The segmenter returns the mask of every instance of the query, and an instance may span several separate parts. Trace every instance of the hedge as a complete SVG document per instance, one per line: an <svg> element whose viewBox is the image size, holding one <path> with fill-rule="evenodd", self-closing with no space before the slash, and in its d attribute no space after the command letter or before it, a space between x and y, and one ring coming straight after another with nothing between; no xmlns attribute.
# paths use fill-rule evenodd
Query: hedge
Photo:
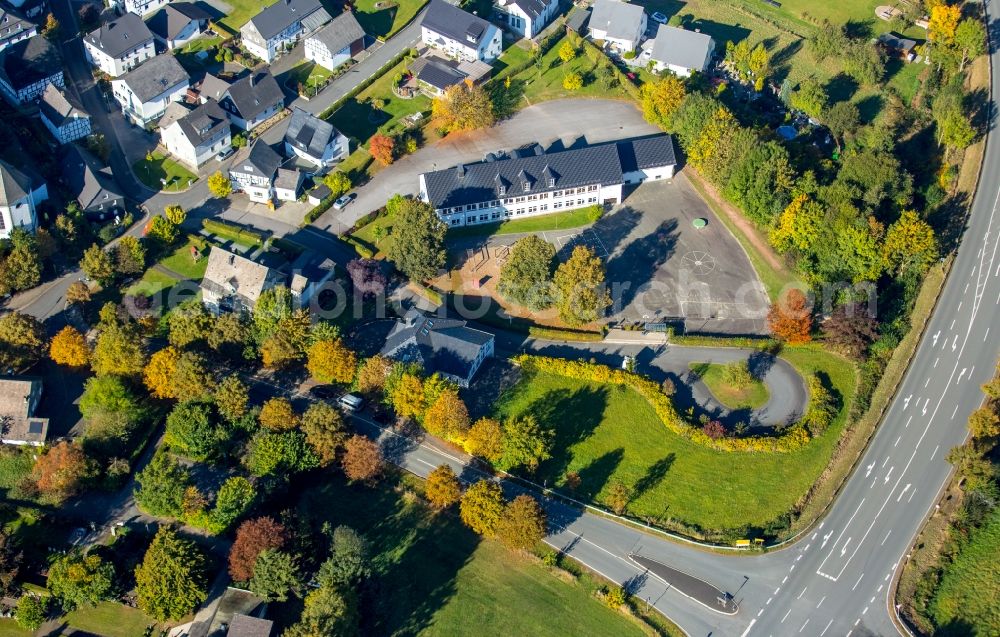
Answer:
<svg viewBox="0 0 1000 637"><path fill-rule="evenodd" d="M354 98L361 92L370 86L384 75L387 71L395 66L404 59L413 53L415 58L416 50L407 48L400 52L374 73L332 104L319 115L319 119L327 119L349 100Z"/></svg>
<svg viewBox="0 0 1000 637"><path fill-rule="evenodd" d="M511 358L512 362L528 372L541 372L579 380L628 386L645 398L666 426L674 433L694 442L718 451L731 452L775 452L784 453L799 450L810 442L809 431L800 423L787 428L780 436L725 437L714 440L700 429L686 422L677 411L669 397L663 394L658 384L635 373L588 362L522 354Z"/></svg>
<svg viewBox="0 0 1000 637"><path fill-rule="evenodd" d="M242 245L246 245L251 247L263 245L266 240L270 237L270 233L254 230L237 224L215 219L205 219L201 221L203 229L208 232L223 238L228 238Z"/></svg>
<svg viewBox="0 0 1000 637"><path fill-rule="evenodd" d="M725 337L702 335L677 335L674 330L670 329L667 334L668 341L672 344L686 346L728 347L763 350L769 350L782 345L778 340L767 337L740 336L734 337L723 336Z"/></svg>

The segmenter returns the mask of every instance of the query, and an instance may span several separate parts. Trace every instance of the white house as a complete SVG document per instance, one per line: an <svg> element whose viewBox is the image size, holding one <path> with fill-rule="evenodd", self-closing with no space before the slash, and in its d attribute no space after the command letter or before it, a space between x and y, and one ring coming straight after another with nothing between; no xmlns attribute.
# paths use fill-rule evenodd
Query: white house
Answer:
<svg viewBox="0 0 1000 637"><path fill-rule="evenodd" d="M138 126L145 126L149 123L159 119L164 113L169 103L183 100L189 85L189 78L187 73L172 54L163 54L155 57L139 67L112 81L112 93L121 106L123 114Z"/></svg>
<svg viewBox="0 0 1000 637"><path fill-rule="evenodd" d="M2 376L0 382L0 443L6 444L40 446L44 444L47 436L49 422L47 418L36 417L35 413L38 407L43 388L42 378L19 376Z"/></svg>
<svg viewBox="0 0 1000 637"><path fill-rule="evenodd" d="M331 20L330 16L318 0L278 0L274 4L264 9L240 28L241 40L245 48L252 54L269 63L282 51L303 37L309 35Z"/></svg>
<svg viewBox="0 0 1000 637"><path fill-rule="evenodd" d="M530 152L516 153L513 158L472 164L421 174L419 178L419 197L433 207L441 219L450 226L458 226L500 222L512 218L535 216L590 206L622 203L622 185L672 177L676 162L672 140L668 134L638 140L605 144L552 153Z"/></svg>
<svg viewBox="0 0 1000 637"><path fill-rule="evenodd" d="M40 120L61 145L91 135L91 120L89 114L73 101L62 91L55 86L50 84L42 94L38 104Z"/></svg>
<svg viewBox="0 0 1000 637"><path fill-rule="evenodd" d="M0 51L13 44L30 38L38 34L38 25L27 17L19 10L0 3Z"/></svg>
<svg viewBox="0 0 1000 637"><path fill-rule="evenodd" d="M332 124L296 107L293 111L284 139L285 156L297 156L314 165L318 172L323 172L332 165L346 158L349 153L349 141L347 137L334 128Z"/></svg>
<svg viewBox="0 0 1000 637"><path fill-rule="evenodd" d="M317 32L306 38L304 46L304 52L305 58L331 71L343 64L363 50L365 33L352 12L345 11Z"/></svg>
<svg viewBox="0 0 1000 637"><path fill-rule="evenodd" d="M233 124L242 130L250 131L278 113L284 106L284 94L272 74L266 69L254 71L225 88L218 100L223 109L228 113ZM212 75L212 90L206 92L204 84L201 99L214 96L206 93L217 93L223 82Z"/></svg>
<svg viewBox="0 0 1000 637"><path fill-rule="evenodd" d="M591 39L603 41L605 45L621 53L632 52L636 50L647 27L647 18L643 7L618 0L598 0L594 3L589 23L589 34Z"/></svg>
<svg viewBox="0 0 1000 637"><path fill-rule="evenodd" d="M202 301L208 310L217 315L222 312L252 312L261 293L284 283L285 275L279 271L218 247L212 247L208 257L208 263L201 283Z"/></svg>
<svg viewBox="0 0 1000 637"><path fill-rule="evenodd" d="M265 142L261 139L257 139L249 147L245 147L237 154L229 168L229 175L235 192L245 192L251 201L266 203L273 201L274 197L274 182L277 171L282 162L282 158Z"/></svg>
<svg viewBox="0 0 1000 637"><path fill-rule="evenodd" d="M132 13L142 17L152 13L165 6L170 0L124 0L122 5L125 12Z"/></svg>
<svg viewBox="0 0 1000 637"><path fill-rule="evenodd" d="M12 229L19 227L33 232L37 227L37 205L48 198L47 185L41 180L0 159L0 239L9 239Z"/></svg>
<svg viewBox="0 0 1000 637"><path fill-rule="evenodd" d="M443 0L430 0L421 24L421 36L423 44L441 51L450 57L472 61L477 60L490 62L501 54L501 31L494 25Z"/></svg>
<svg viewBox="0 0 1000 637"><path fill-rule="evenodd" d="M8 101L16 105L28 103L38 98L50 84L60 88L64 87L64 80L61 55L56 47L45 37L35 37L9 46L0 52L0 91Z"/></svg>
<svg viewBox="0 0 1000 637"><path fill-rule="evenodd" d="M195 4L190 2L173 2L165 6L146 21L148 27L155 37L159 41L169 50L182 46L201 35L206 28L211 16L205 11Z"/></svg>
<svg viewBox="0 0 1000 637"><path fill-rule="evenodd" d="M132 13L126 13L121 17L104 25L87 35L84 39L85 54L92 64L111 77L117 77L126 73L145 61L155 56L154 37L140 17Z"/></svg>
<svg viewBox="0 0 1000 637"><path fill-rule="evenodd" d="M668 70L681 77L687 77L693 72L701 72L707 68L712 58L715 48L714 40L707 34L664 25L660 25L652 48L650 58L657 72Z"/></svg>
<svg viewBox="0 0 1000 637"><path fill-rule="evenodd" d="M296 201L301 193L304 180L304 175L299 171L294 169L278 168L274 181L274 190L275 198L281 201Z"/></svg>
<svg viewBox="0 0 1000 637"><path fill-rule="evenodd" d="M533 38L539 34L558 12L559 0L497 0L494 9L496 13L510 29L522 37Z"/></svg>
<svg viewBox="0 0 1000 637"><path fill-rule="evenodd" d="M159 124L161 143L178 160L197 171L203 164L211 160L221 151L231 147L230 123L228 117L216 101L211 100L190 110L179 104L172 104ZM175 109L178 116L172 116Z"/></svg>
<svg viewBox="0 0 1000 637"><path fill-rule="evenodd" d="M62 169L61 182L66 193L75 200L88 218L97 221L104 221L124 213L125 199L109 167L105 166L94 156L78 145L72 143L64 146L60 164Z"/></svg>

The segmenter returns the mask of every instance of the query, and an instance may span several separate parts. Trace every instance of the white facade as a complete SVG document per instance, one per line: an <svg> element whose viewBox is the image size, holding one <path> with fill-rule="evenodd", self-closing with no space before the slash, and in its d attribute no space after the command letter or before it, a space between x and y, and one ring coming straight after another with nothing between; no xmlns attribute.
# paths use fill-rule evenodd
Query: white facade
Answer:
<svg viewBox="0 0 1000 637"><path fill-rule="evenodd" d="M625 37L609 35L607 31L597 28L590 28L590 37L594 40L600 40L604 42L606 47L609 47L621 53L631 52L636 50L639 45L641 38L647 27L647 15L642 11L641 19L636 22L634 33L630 33Z"/></svg>
<svg viewBox="0 0 1000 637"><path fill-rule="evenodd" d="M83 138L91 134L91 122L89 116L76 114L64 120L58 127L46 117L44 112L40 112L40 118L43 124L60 144L65 144L75 140Z"/></svg>
<svg viewBox="0 0 1000 637"><path fill-rule="evenodd" d="M251 131L255 128L269 119L279 112L282 108L282 104L275 104L249 120L245 119L235 112L235 109L226 109L231 120L232 124L245 131ZM225 110L226 106L224 101L222 105Z"/></svg>
<svg viewBox="0 0 1000 637"><path fill-rule="evenodd" d="M37 228L37 216L36 205L48 199L47 186L44 184L17 201L10 202L6 205L0 205L0 239L9 239L12 229L20 227L32 232Z"/></svg>
<svg viewBox="0 0 1000 637"><path fill-rule="evenodd" d="M125 11L141 16L145 16L154 12L166 5L170 0L124 0L124 7Z"/></svg>
<svg viewBox="0 0 1000 637"><path fill-rule="evenodd" d="M304 53L305 59L314 62L330 71L334 70L352 58L350 44L339 51L330 51L325 44L316 38L306 38L304 46Z"/></svg>
<svg viewBox="0 0 1000 637"><path fill-rule="evenodd" d="M269 39L263 38L251 22L247 22L241 29L241 42L250 53L268 63L272 62L284 49L286 45L296 43L303 32L301 22L296 22L286 28L277 35Z"/></svg>
<svg viewBox="0 0 1000 637"><path fill-rule="evenodd" d="M538 16L533 17L527 13L520 7L505 0L499 0L496 5L496 10L503 18L506 25L513 31L523 37L532 38L538 35L554 16L558 10L558 0L546 0L545 8Z"/></svg>
<svg viewBox="0 0 1000 637"><path fill-rule="evenodd" d="M175 37L166 41L167 48L170 50L183 46L201 35L202 31L198 20L192 20Z"/></svg>
<svg viewBox="0 0 1000 637"><path fill-rule="evenodd" d="M196 146L185 134L179 122L175 121L168 126L160 130L161 142L172 156L196 171L204 164L212 159L221 151L231 147L231 134L228 126L219 134L201 143Z"/></svg>
<svg viewBox="0 0 1000 637"><path fill-rule="evenodd" d="M349 155L349 138L338 131L336 136L332 137L330 142L325 148L322 157L316 157L310 154L308 151L299 149L287 142L284 144L286 156L294 155L303 159L311 163L320 170L328 168L341 161Z"/></svg>
<svg viewBox="0 0 1000 637"><path fill-rule="evenodd" d="M152 37L116 58L111 57L85 39L84 44L85 53L89 62L111 77L117 77L126 73L145 61L155 56L155 48Z"/></svg>
<svg viewBox="0 0 1000 637"><path fill-rule="evenodd" d="M596 184L574 188L499 199L443 209L435 209L438 215L449 227L501 222L509 219L531 217L607 203L616 204L622 202L622 183L606 185ZM419 181L421 198L429 203L424 175L420 175Z"/></svg>
<svg viewBox="0 0 1000 637"><path fill-rule="evenodd" d="M238 192L244 192L251 201L266 203L273 201L273 177L250 173L241 171L237 167L230 169L230 179L234 190Z"/></svg>
<svg viewBox="0 0 1000 637"><path fill-rule="evenodd" d="M144 126L150 122L159 119L164 113L171 102L178 102L183 100L189 85L188 79L186 79L147 101L140 100L132 91L126 82L122 80L113 80L111 84L114 97L119 103L125 116L139 126Z"/></svg>
<svg viewBox="0 0 1000 637"><path fill-rule="evenodd" d="M31 84L16 89L7 82L5 78L0 77L0 91L10 100L17 104L22 104L33 101L41 95L49 84L51 84L61 89L65 87L63 73L61 70L56 73L46 78L37 81Z"/></svg>
<svg viewBox="0 0 1000 637"><path fill-rule="evenodd" d="M450 57L470 61L478 60L486 62L491 62L501 54L501 33L492 23L488 28L486 34L482 37L478 46L468 42L457 40L433 30L424 25L421 26L422 42L426 45L441 51Z"/></svg>
<svg viewBox="0 0 1000 637"><path fill-rule="evenodd" d="M673 177L675 168L674 164L673 165L657 166L624 173L625 184L636 184L651 180L669 179Z"/></svg>

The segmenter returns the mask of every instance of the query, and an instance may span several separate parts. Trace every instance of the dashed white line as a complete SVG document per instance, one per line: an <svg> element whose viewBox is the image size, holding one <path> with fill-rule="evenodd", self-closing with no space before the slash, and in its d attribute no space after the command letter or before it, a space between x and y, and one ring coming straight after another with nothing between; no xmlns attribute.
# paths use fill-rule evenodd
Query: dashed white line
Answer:
<svg viewBox="0 0 1000 637"><path fill-rule="evenodd" d="M893 446L896 447L901 439L901 435L900 435L895 442Z"/></svg>
<svg viewBox="0 0 1000 637"><path fill-rule="evenodd" d="M933 367L935 367L936 368L940 359L938 356L935 361Z"/></svg>
<svg viewBox="0 0 1000 637"><path fill-rule="evenodd" d="M797 600L802 598L807 589L807 587L805 587L800 593L798 597L796 598Z"/></svg>
<svg viewBox="0 0 1000 637"><path fill-rule="evenodd" d="M767 605L766 606L770 604L773 598L774 597L769 597L765 605Z"/></svg>
<svg viewBox="0 0 1000 637"><path fill-rule="evenodd" d="M773 596L776 596L780 591L780 587L779 587L777 588L776 588L773 594Z"/></svg>
<svg viewBox="0 0 1000 637"><path fill-rule="evenodd" d="M884 545L891 533L891 528L887 533L880 546L884 546Z"/></svg>
<svg viewBox="0 0 1000 637"><path fill-rule="evenodd" d="M832 624L833 620L831 619L827 625L821 633L820 632L820 637L821 637L825 634Z"/></svg>
<svg viewBox="0 0 1000 637"><path fill-rule="evenodd" d="M990 329L989 327L988 327L984 336L984 342L987 340Z"/></svg>
<svg viewBox="0 0 1000 637"><path fill-rule="evenodd" d="M908 503L911 502L915 493L916 489L912 490L908 499Z"/></svg>
<svg viewBox="0 0 1000 637"><path fill-rule="evenodd" d="M860 583L862 579L864 576L863 572L859 577L857 581L851 590L854 591Z"/></svg>
<svg viewBox="0 0 1000 637"><path fill-rule="evenodd" d="M880 584L878 588L877 589L877 593L880 593L883 588L884 588L884 584Z"/></svg>
<svg viewBox="0 0 1000 637"><path fill-rule="evenodd" d="M825 600L826 598L826 596L824 596L819 602L816 607L817 609L820 608L820 607Z"/></svg>
<svg viewBox="0 0 1000 637"><path fill-rule="evenodd" d="M784 584L787 582L788 578L787 574L783 579L781 583Z"/></svg>
<svg viewBox="0 0 1000 637"><path fill-rule="evenodd" d="M789 609L782 618L780 623L783 623L787 618L790 614L790 609Z"/></svg>
<svg viewBox="0 0 1000 637"><path fill-rule="evenodd" d="M806 626L809 622L810 620L807 618L805 622L803 624L799 631L800 633L804 630Z"/></svg>
<svg viewBox="0 0 1000 637"><path fill-rule="evenodd" d="M863 610L862 615L865 615L867 612L869 608L867 605Z"/></svg>
<svg viewBox="0 0 1000 637"><path fill-rule="evenodd" d="M933 459L937 453L938 450L940 445L937 445L932 452L930 456L931 459Z"/></svg>
<svg viewBox="0 0 1000 637"><path fill-rule="evenodd" d="M742 634L741 637L746 637L756 622L756 619L752 619L750 623Z"/></svg>
<svg viewBox="0 0 1000 637"><path fill-rule="evenodd" d="M953 409L953 414L951 415L951 419L955 419L954 418L957 412L958 406L957 404L954 410Z"/></svg>
<svg viewBox="0 0 1000 637"><path fill-rule="evenodd" d="M765 609L761 608L758 613L757 616L758 618L763 614L764 610Z"/></svg>

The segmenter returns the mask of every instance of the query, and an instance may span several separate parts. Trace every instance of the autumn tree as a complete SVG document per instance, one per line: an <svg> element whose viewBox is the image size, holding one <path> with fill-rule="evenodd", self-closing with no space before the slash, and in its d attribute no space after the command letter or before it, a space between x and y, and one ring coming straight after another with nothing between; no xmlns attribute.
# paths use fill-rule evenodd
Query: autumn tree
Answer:
<svg viewBox="0 0 1000 637"><path fill-rule="evenodd" d="M302 417L302 429L305 434L307 443L312 447L318 457L321 466L327 466L335 460L338 450L342 448L347 438L347 433L343 418L339 410L325 402L317 402L310 405Z"/></svg>
<svg viewBox="0 0 1000 637"><path fill-rule="evenodd" d="M144 230L145 236L154 241L164 246L169 246L177 241L179 234L179 228L162 215L155 215L147 224Z"/></svg>
<svg viewBox="0 0 1000 637"><path fill-rule="evenodd" d="M883 250L886 269L900 273L912 269L922 275L938 257L938 249L936 237L932 228L912 210L905 210L895 222L890 225L886 232Z"/></svg>
<svg viewBox="0 0 1000 637"><path fill-rule="evenodd" d="M878 322L867 310L862 304L847 303L838 306L834 309L829 318L822 323L821 328L825 340L845 355L859 361L863 360L868 347L878 338Z"/></svg>
<svg viewBox="0 0 1000 637"><path fill-rule="evenodd" d="M577 72L569 72L564 77L562 83L563 88L569 91L575 91L580 89L583 87L584 83L583 77Z"/></svg>
<svg viewBox="0 0 1000 637"><path fill-rule="evenodd" d="M198 341L206 340L214 327L214 318L201 302L193 301L176 308L167 316L168 336L169 344L179 347L185 347Z"/></svg>
<svg viewBox="0 0 1000 637"><path fill-rule="evenodd" d="M541 426L536 418L530 414L525 414L520 416L511 418L503 424L503 450L497 462L498 467L504 470L508 470L522 467L533 472L541 462L551 457L551 447L553 443L554 431Z"/></svg>
<svg viewBox="0 0 1000 637"><path fill-rule="evenodd" d="M221 416L231 422L235 422L244 416L248 412L249 390L245 383L234 373L222 379L215 389L214 398L216 407Z"/></svg>
<svg viewBox="0 0 1000 637"><path fill-rule="evenodd" d="M424 426L429 433L447 439L462 439L468 430L470 421L467 407L455 390L446 390L440 394L424 415Z"/></svg>
<svg viewBox="0 0 1000 637"><path fill-rule="evenodd" d="M295 412L290 402L285 397L276 397L270 399L263 404L258 417L261 425L273 431L284 431L296 428L299 424L299 416Z"/></svg>
<svg viewBox="0 0 1000 637"><path fill-rule="evenodd" d="M142 373L146 363L146 354L143 342L131 325L108 324L102 329L97 338L91 357L91 368L96 374L101 375L137 376Z"/></svg>
<svg viewBox="0 0 1000 637"><path fill-rule="evenodd" d="M351 189L352 185L348 176L340 170L329 172L323 179L323 183L331 190L331 197L338 197L346 193Z"/></svg>
<svg viewBox="0 0 1000 637"><path fill-rule="evenodd" d="M93 606L102 601L110 598L116 577L114 566L96 554L86 554L75 551L55 559L49 568L46 586L53 596L59 599L64 610L70 610L80 607Z"/></svg>
<svg viewBox="0 0 1000 637"><path fill-rule="evenodd" d="M259 555L265 550L282 548L288 540L288 534L284 526L270 517L259 517L242 523L237 529L235 538L228 556L228 570L233 580L237 582L247 582L252 578L254 566Z"/></svg>
<svg viewBox="0 0 1000 637"><path fill-rule="evenodd" d="M436 468L428 475L425 490L425 494L429 502L435 507L441 509L448 507L458 502L461 498L461 486L452 468L445 463Z"/></svg>
<svg viewBox="0 0 1000 637"><path fill-rule="evenodd" d="M330 635L353 635L358 633L358 612L357 595L348 587L339 587L321 586L310 591L305 597L303 610L298 622L290 627L283 633L283 637L324 637Z"/></svg>
<svg viewBox="0 0 1000 637"><path fill-rule="evenodd" d="M172 382L180 352L175 348L169 346L153 353L143 371L143 377L144 383L154 397L161 398L172 398L177 397Z"/></svg>
<svg viewBox="0 0 1000 637"><path fill-rule="evenodd" d="M627 508L633 497L633 489L628 485L616 479L609 484L605 500L613 512L617 515L622 515Z"/></svg>
<svg viewBox="0 0 1000 637"><path fill-rule="evenodd" d="M66 299L69 304L82 304L90 301L91 297L90 287L82 281L75 281L67 288L66 295Z"/></svg>
<svg viewBox="0 0 1000 637"><path fill-rule="evenodd" d="M777 337L790 344L802 344L811 340L812 318L811 309L807 298L803 292L793 288L786 293L784 298L770 308L768 315L768 320L771 331Z"/></svg>
<svg viewBox="0 0 1000 637"><path fill-rule="evenodd" d="M377 354L365 360L358 371L357 382L357 388L359 392L366 393L376 391L380 391L385 387L385 383L393 364L386 358Z"/></svg>
<svg viewBox="0 0 1000 637"><path fill-rule="evenodd" d="M574 327L597 321L611 303L610 295L605 286L605 270L603 261L587 246L580 245L575 247L569 259L558 267L554 276L554 286L558 293L556 301L560 313L560 317L566 324Z"/></svg>
<svg viewBox="0 0 1000 637"><path fill-rule="evenodd" d="M90 349L83 335L72 326L66 325L51 340L49 348L50 357L55 363L72 367L81 367L87 364L90 353Z"/></svg>
<svg viewBox="0 0 1000 637"><path fill-rule="evenodd" d="M682 79L672 75L650 82L645 82L640 90L643 114L646 121L668 131L672 130L674 115L686 96L686 90Z"/></svg>
<svg viewBox="0 0 1000 637"><path fill-rule="evenodd" d="M471 85L467 83L460 83L448 87L441 96L435 98L432 104L432 116L434 124L438 129L448 132L487 128L493 125L496 120L493 103L489 94L482 85Z"/></svg>
<svg viewBox="0 0 1000 637"><path fill-rule="evenodd" d="M940 4L931 8L927 29L928 37L933 43L947 46L954 42L961 15L961 6L955 5Z"/></svg>
<svg viewBox="0 0 1000 637"><path fill-rule="evenodd" d="M214 197L222 199L229 197L232 192L232 181L220 170L209 176L207 183L210 192Z"/></svg>
<svg viewBox="0 0 1000 637"><path fill-rule="evenodd" d="M384 294L387 282L381 263L374 259L354 259L348 263L347 268L355 292L362 297L372 297Z"/></svg>
<svg viewBox="0 0 1000 637"><path fill-rule="evenodd" d="M500 422L486 416L476 421L469 430L464 445L468 453L485 459L491 462L496 462L502 457L504 449L503 431Z"/></svg>
<svg viewBox="0 0 1000 637"><path fill-rule="evenodd" d="M393 162L394 156L394 140L390 137L376 132L369 140L369 151L373 158L383 166L387 166Z"/></svg>
<svg viewBox="0 0 1000 637"><path fill-rule="evenodd" d="M387 255L400 271L413 281L422 281L433 277L445 263L444 239L447 227L430 205L415 199L402 198L396 195L386 204L387 209L395 218L393 240L387 250Z"/></svg>
<svg viewBox="0 0 1000 637"><path fill-rule="evenodd" d="M552 284L553 264L556 253L554 245L532 233L515 242L506 261L501 268L497 290L503 298L534 311L539 311L552 305Z"/></svg>
<svg viewBox="0 0 1000 637"><path fill-rule="evenodd" d="M93 244L84 253L79 265L81 269L87 277L104 285L110 282L115 276L114 264L110 255L97 244Z"/></svg>
<svg viewBox="0 0 1000 637"><path fill-rule="evenodd" d="M569 62L577 56L577 50L570 41L565 40L558 51L559 57L564 64Z"/></svg>
<svg viewBox="0 0 1000 637"><path fill-rule="evenodd" d="M404 418L417 418L423 415L425 405L423 384L419 377L405 372L389 389L389 400L397 415Z"/></svg>
<svg viewBox="0 0 1000 637"><path fill-rule="evenodd" d="M372 481L380 474L383 468L383 459L381 450L376 443L361 435L354 435L345 442L342 464L343 470L348 479L354 481Z"/></svg>
<svg viewBox="0 0 1000 637"><path fill-rule="evenodd" d="M214 388L215 382L214 374L209 370L207 361L204 356L197 352L191 351L183 351L177 360L172 379L172 384L176 397L190 399L204 397L210 395Z"/></svg>
<svg viewBox="0 0 1000 637"><path fill-rule="evenodd" d="M489 537L494 536L504 514L505 503L501 487L497 483L487 479L482 479L471 485L462 497L460 504L460 516L463 522L478 534Z"/></svg>
<svg viewBox="0 0 1000 637"><path fill-rule="evenodd" d="M307 356L307 367L312 377L321 383L334 383L349 384L353 382L357 367L357 356L353 351L346 347L341 339L318 341L309 348Z"/></svg>
<svg viewBox="0 0 1000 637"><path fill-rule="evenodd" d="M160 621L177 620L192 612L196 607L207 599L206 561L204 555L193 542L182 538L171 528L163 526L158 531L135 572L138 606L148 615Z"/></svg>
<svg viewBox="0 0 1000 637"><path fill-rule="evenodd" d="M32 470L32 478L43 497L52 503L60 503L79 492L90 478L94 477L95 469L94 462L87 458L79 446L71 442L63 441L57 443L46 452L38 457Z"/></svg>
<svg viewBox="0 0 1000 637"><path fill-rule="evenodd" d="M164 210L164 216L169 222L175 226L180 226L186 220L186 213L180 205L173 204L165 207Z"/></svg>
<svg viewBox="0 0 1000 637"><path fill-rule="evenodd" d="M973 411L970 415L967 423L970 434L974 439L986 439L1000 437L1000 418L992 407L986 406Z"/></svg>
<svg viewBox="0 0 1000 637"><path fill-rule="evenodd" d="M14 311L0 316L0 369L6 370L11 368L17 370L27 366L40 359L44 354L46 344L44 327L40 321L33 316Z"/></svg>
<svg viewBox="0 0 1000 637"><path fill-rule="evenodd" d="M59 36L61 28L60 23L53 13L47 13L45 24L42 32L45 38L52 40L56 40Z"/></svg>
<svg viewBox="0 0 1000 637"><path fill-rule="evenodd" d="M546 533L546 516L535 498L526 494L520 494L507 504L496 528L496 536L508 549L513 550L527 551L535 547L544 537Z"/></svg>
<svg viewBox="0 0 1000 637"><path fill-rule="evenodd" d="M793 250L800 252L810 252L820 238L823 227L824 217L824 212L821 204L813 200L806 194L800 194L793 199L779 216L769 235L770 244L779 252L783 253Z"/></svg>
<svg viewBox="0 0 1000 637"><path fill-rule="evenodd" d="M132 236L127 235L121 237L111 250L113 257L115 271L120 274L126 275L139 274L145 270L146 249L141 241L137 238Z"/></svg>

